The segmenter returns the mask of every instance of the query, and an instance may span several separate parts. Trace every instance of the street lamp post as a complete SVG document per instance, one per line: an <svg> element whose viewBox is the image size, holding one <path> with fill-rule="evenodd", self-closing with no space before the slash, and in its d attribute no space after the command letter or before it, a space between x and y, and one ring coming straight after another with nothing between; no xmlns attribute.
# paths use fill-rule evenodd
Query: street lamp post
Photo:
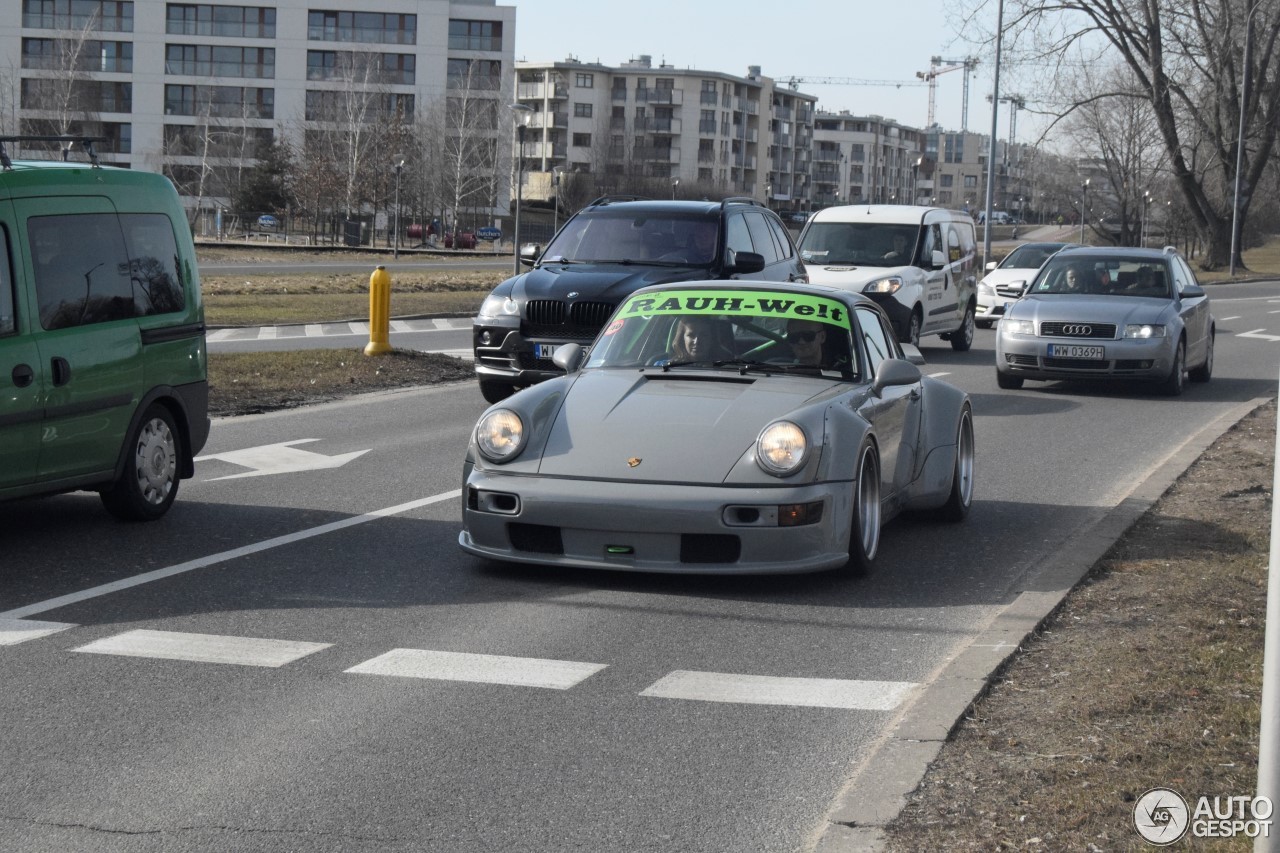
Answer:
<svg viewBox="0 0 1280 853"><path fill-rule="evenodd" d="M393 167L395 175L395 192L393 222L394 237L393 242L393 259L397 259L400 245L400 229L399 225L400 203L400 189L401 175L405 160L404 155L394 155L393 160Z"/></svg>
<svg viewBox="0 0 1280 853"><path fill-rule="evenodd" d="M671 197L673 201L676 197L676 192L678 187L680 183L679 177L672 179L671 186Z"/></svg>
<svg viewBox="0 0 1280 853"><path fill-rule="evenodd" d="M1085 240L1085 223L1087 215L1086 209L1087 201L1087 190L1091 180L1087 178L1082 184L1082 198L1080 216L1080 236L1079 241L1082 246Z"/></svg>
<svg viewBox="0 0 1280 853"><path fill-rule="evenodd" d="M533 108L526 104L516 103L509 106L516 113L517 147L517 166L516 199L513 228L514 275L520 273L520 217L522 202L523 168L523 148L527 123L533 112Z"/></svg>
<svg viewBox="0 0 1280 853"><path fill-rule="evenodd" d="M558 231L559 190L561 179L561 170L557 167L552 167L552 174L553 200L553 237Z"/></svg>
<svg viewBox="0 0 1280 853"><path fill-rule="evenodd" d="M1257 0L1250 9L1246 18L1246 28L1242 72L1240 109L1234 182L1234 189L1232 219L1232 234L1229 265L1229 275L1234 277L1239 243L1240 175L1243 165L1244 140L1246 119L1246 108L1251 73L1252 20L1255 12L1263 5L1261 0Z"/></svg>

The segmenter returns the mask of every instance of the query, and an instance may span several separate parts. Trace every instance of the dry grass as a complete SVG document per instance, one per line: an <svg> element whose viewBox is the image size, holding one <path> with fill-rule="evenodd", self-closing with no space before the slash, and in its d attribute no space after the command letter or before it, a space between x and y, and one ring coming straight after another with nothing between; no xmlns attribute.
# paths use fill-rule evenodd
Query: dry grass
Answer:
<svg viewBox="0 0 1280 853"><path fill-rule="evenodd" d="M1251 794L1256 785L1259 712L1276 408L1273 401L1226 434L1114 548L1034 640L1026 644L954 733L907 807L889 829L889 850L1145 850L1132 824L1133 802L1151 787L1171 787L1187 798ZM1179 846L1248 850L1249 840L1205 842L1187 839Z"/></svg>

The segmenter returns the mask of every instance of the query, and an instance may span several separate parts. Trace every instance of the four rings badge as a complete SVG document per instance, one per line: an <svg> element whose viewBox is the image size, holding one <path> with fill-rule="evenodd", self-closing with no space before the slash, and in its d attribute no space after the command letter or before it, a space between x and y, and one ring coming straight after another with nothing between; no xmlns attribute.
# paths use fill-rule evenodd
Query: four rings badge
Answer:
<svg viewBox="0 0 1280 853"><path fill-rule="evenodd" d="M1062 328L1062 334L1069 336L1079 336L1086 337L1092 334L1092 329L1090 325L1075 324L1073 325L1064 325Z"/></svg>

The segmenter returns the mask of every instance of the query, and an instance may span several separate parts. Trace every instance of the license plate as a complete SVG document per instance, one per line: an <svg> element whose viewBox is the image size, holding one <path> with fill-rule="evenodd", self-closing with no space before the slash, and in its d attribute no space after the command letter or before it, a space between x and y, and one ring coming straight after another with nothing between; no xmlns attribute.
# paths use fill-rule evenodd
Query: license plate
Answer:
<svg viewBox="0 0 1280 853"><path fill-rule="evenodd" d="M1103 346L1059 345L1049 344L1048 357L1074 359L1101 360L1105 358L1105 351Z"/></svg>
<svg viewBox="0 0 1280 853"><path fill-rule="evenodd" d="M555 351L559 345L557 344L536 344L536 358L549 359L553 357Z"/></svg>

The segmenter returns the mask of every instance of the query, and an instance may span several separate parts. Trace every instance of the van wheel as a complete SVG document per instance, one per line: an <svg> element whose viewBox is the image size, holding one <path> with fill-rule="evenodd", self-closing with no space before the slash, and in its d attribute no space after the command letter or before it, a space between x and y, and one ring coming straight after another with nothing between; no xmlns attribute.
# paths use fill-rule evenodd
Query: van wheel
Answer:
<svg viewBox="0 0 1280 853"><path fill-rule="evenodd" d="M918 347L920 342L922 322L922 316L918 307L912 311L912 312L901 337L900 341Z"/></svg>
<svg viewBox="0 0 1280 853"><path fill-rule="evenodd" d="M881 521L880 486L880 471L878 454L874 443L867 439L863 444L859 453L854 479L853 511L848 550L847 573L860 577L868 572L878 551Z"/></svg>
<svg viewBox="0 0 1280 853"><path fill-rule="evenodd" d="M961 352L967 351L971 348L975 334L975 307L971 304L966 307L961 326L949 335L949 340L954 351Z"/></svg>
<svg viewBox="0 0 1280 853"><path fill-rule="evenodd" d="M109 513L123 521L148 521L158 519L166 513L176 497L179 485L178 464L181 441L169 409L154 403L145 412L126 445L124 465L119 478L108 488L100 492L101 500Z"/></svg>

